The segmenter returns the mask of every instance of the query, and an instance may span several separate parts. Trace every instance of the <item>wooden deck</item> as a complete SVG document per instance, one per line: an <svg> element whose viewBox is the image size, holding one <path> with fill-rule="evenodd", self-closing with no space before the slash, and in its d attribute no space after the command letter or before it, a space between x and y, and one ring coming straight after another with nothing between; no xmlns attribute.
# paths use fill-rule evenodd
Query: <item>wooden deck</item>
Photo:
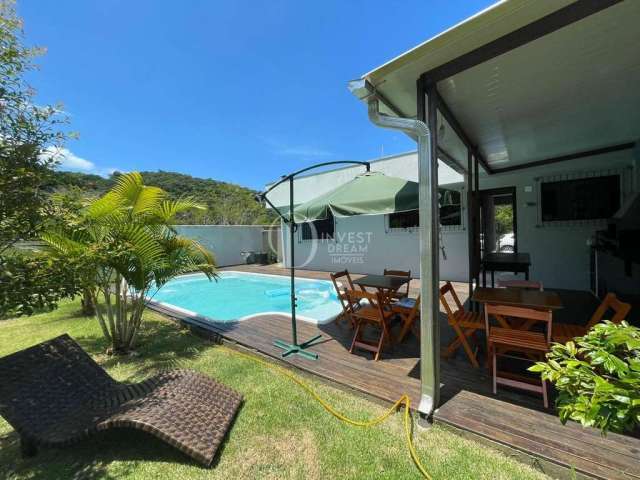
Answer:
<svg viewBox="0 0 640 480"><path fill-rule="evenodd" d="M510 451L517 450L522 460L535 464L546 473L552 476L567 476L567 466L572 467L579 478L590 477L615 480L640 479L640 440L633 438L610 433L605 438L593 429L584 429L576 423L561 424L556 416L532 410L466 391L462 391L440 408L435 416L435 421L453 427L475 439L485 440L498 448L508 447Z"/></svg>
<svg viewBox="0 0 640 480"><path fill-rule="evenodd" d="M364 352L353 354L347 352L354 332L344 322L318 326L304 321L298 321L298 337L300 341L322 333L322 340L312 349L320 356L316 362L295 356L284 359L285 363L339 385L385 402L396 401L403 392L409 395L414 407L418 405L420 394L419 365L419 343L413 336L390 351L385 351L380 361L374 362L370 353ZM435 417L436 421L509 445L530 455L539 456L539 451L548 448L536 437L531 435L530 442L517 442L521 434L526 440L527 416L543 409L540 396L502 388L496 400L492 393L490 378L484 368L473 369L461 351L456 358L441 362L441 408ZM291 340L291 319L283 315L264 315L240 322L228 323L213 323L204 319L193 318L159 306L153 306L155 310L231 341L280 361L282 351L272 344L275 339ZM227 267L233 270L285 275L289 271L275 266L252 266ZM441 312L440 325L443 346L454 336ZM328 273L298 270L295 275L306 278L328 279ZM556 465L566 465L573 457L561 456L551 451L548 456L556 458ZM455 288L462 301L466 301L468 293L466 284L455 284ZM478 416L494 418L492 427L479 428ZM494 415L498 405L504 405L505 410L511 412L509 416ZM637 458L640 451L640 440L630 439L630 449L635 448ZM519 433L504 434L515 425L523 425ZM469 404L469 394L480 400L471 408ZM546 423L558 425L557 418L541 413L552 419ZM410 286L417 292L420 282L414 280ZM477 413L466 420L466 413L470 408ZM596 476L603 469L585 470ZM636 476L610 478L640 478L639 470ZM588 451L591 447L595 454L596 447L580 446ZM532 444L539 445L540 449L531 448ZM512 440L505 439L505 435L512 435Z"/></svg>
<svg viewBox="0 0 640 480"><path fill-rule="evenodd" d="M320 356L318 361L310 361L294 355L285 361L302 370L384 401L395 401L403 393L407 393L416 407L419 400L420 383L419 362L420 352L418 340L410 334L401 346L383 352L381 361L374 362L370 353L362 351L350 354L348 350L353 336L353 330L343 322L318 325L298 320L297 325L299 342L322 333L324 339L312 349ZM226 339L280 360L282 351L272 344L275 339L291 340L291 318L284 315L264 315L240 322L229 323L189 320L202 327L221 335ZM463 353L459 352L457 357L448 361L441 361L441 402L447 401L463 389L485 395L491 395L491 382L485 369L473 369ZM500 397L505 400L533 408L542 408L542 402L538 397L515 391L505 390ZM288 270L273 266L243 266L225 268L231 270L286 275ZM442 341L445 345L454 336L442 312L440 320ZM303 278L329 279L329 273L297 270L296 275ZM456 290L463 302L468 296L466 284L455 284ZM157 311L173 317L187 318L163 307L154 307ZM415 280L410 284L414 294L418 293L419 281ZM392 330L398 334L398 325Z"/></svg>

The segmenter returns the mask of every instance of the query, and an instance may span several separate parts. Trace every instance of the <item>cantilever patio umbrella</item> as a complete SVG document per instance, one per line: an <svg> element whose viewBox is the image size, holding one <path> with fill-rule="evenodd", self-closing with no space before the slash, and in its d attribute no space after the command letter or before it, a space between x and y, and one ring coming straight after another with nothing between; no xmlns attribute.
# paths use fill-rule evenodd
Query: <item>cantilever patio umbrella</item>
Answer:
<svg viewBox="0 0 640 480"><path fill-rule="evenodd" d="M414 210L418 210L418 183L395 177L387 176L380 172L366 172L330 191L296 207L294 211L294 220L299 223L325 219L331 214L337 217L343 217L359 215L375 215Z"/></svg>
<svg viewBox="0 0 640 480"><path fill-rule="evenodd" d="M298 343L296 324L294 233L297 224L327 218L330 213L338 217L361 215L385 214L418 209L418 183L395 177L387 176L379 172L370 172L368 162L331 162L312 166L284 177L265 192L258 195L259 199L267 202L289 226L290 242L291 300L292 333L293 339L292 344L277 339L274 344L285 351L282 356L297 354L309 359L317 359L317 354L305 351L321 336L315 337L303 343ZM367 166L367 171L334 189L294 208L294 177L311 169L339 163L361 164ZM279 185L285 182L289 183L290 194L289 212L282 212L268 200L267 194Z"/></svg>

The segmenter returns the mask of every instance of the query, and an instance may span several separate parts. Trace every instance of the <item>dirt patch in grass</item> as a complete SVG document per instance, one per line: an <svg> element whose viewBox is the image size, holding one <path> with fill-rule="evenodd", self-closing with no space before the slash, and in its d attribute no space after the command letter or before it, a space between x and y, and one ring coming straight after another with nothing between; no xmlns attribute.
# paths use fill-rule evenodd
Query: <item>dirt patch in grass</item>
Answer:
<svg viewBox="0 0 640 480"><path fill-rule="evenodd" d="M233 472L236 478L261 478L267 480L278 480L285 477L292 478L304 478L308 480L318 480L322 477L318 450L314 433L308 430L293 433L285 430L278 436L257 436L244 449L244 461L237 465L237 471Z"/></svg>

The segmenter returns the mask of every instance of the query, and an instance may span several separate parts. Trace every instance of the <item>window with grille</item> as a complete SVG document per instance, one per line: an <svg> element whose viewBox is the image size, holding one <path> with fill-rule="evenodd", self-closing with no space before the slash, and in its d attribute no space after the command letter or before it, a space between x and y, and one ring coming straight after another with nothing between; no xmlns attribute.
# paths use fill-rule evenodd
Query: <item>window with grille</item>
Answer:
<svg viewBox="0 0 640 480"><path fill-rule="evenodd" d="M301 234L302 240L330 239L334 239L335 227L334 217L329 212L329 216L326 219L318 220L311 222L301 223Z"/></svg>
<svg viewBox="0 0 640 480"><path fill-rule="evenodd" d="M541 218L543 222L574 221L608 219L620 208L621 200L621 183L619 174L602 176L549 181L541 181L540 186Z"/></svg>

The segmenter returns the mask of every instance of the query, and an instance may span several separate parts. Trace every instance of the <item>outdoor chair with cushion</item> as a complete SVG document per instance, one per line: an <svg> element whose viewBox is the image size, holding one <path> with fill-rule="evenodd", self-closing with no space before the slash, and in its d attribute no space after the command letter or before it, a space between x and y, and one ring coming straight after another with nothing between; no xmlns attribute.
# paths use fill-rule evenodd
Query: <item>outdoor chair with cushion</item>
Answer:
<svg viewBox="0 0 640 480"><path fill-rule="evenodd" d="M357 348L363 349L374 353L374 360L377 361L380 357L384 345L391 341L391 335L389 329L389 321L393 314L388 303L388 298L379 292L372 293L364 291L348 290L346 293L349 300L352 304L366 300L367 303L362 303L362 307L352 313L351 316L355 323L355 330L353 340L350 349L350 354ZM363 331L366 325L372 325L379 328L379 336L377 341L373 342L365 340Z"/></svg>
<svg viewBox="0 0 640 480"><path fill-rule="evenodd" d="M416 298L405 297L391 304L391 311L400 318L402 327L397 339L397 343L401 343L410 330L419 340L420 299L420 295Z"/></svg>
<svg viewBox="0 0 640 480"><path fill-rule="evenodd" d="M210 466L242 402L240 394L208 377L192 371L182 370L166 371L137 384L126 384L115 381L67 334L0 358L0 414L20 436L23 456L35 455L38 447L64 447L97 432L114 428L124 428L142 430L169 444L206 466Z"/></svg>
<svg viewBox="0 0 640 480"><path fill-rule="evenodd" d="M451 282L446 282L440 289L440 301L446 312L448 324L452 327L456 334L456 338L453 339L442 354L443 358L449 358L462 346L473 367L478 368L479 364L477 358L477 348L473 351L468 341L469 337L477 337L477 332L485 329L485 322L479 312L465 311L455 291ZM455 302L455 309L451 307L445 296L449 293Z"/></svg>
<svg viewBox="0 0 640 480"><path fill-rule="evenodd" d="M608 293L602 302L592 316L589 322L586 326L570 324L554 324L552 337L554 342L564 343L576 337L584 336L593 326L602 321L606 313L610 310L615 314L611 317L611 321L616 324L621 323L626 317L631 309L631 305L623 302L617 299L616 295L612 293Z"/></svg>
<svg viewBox="0 0 640 480"><path fill-rule="evenodd" d="M348 270L344 270L336 273L331 273L330 277L333 283L337 295L342 307L342 312L341 317L346 319L352 326L354 323L350 313L360 308L360 303L351 304L346 294L346 290L356 290Z"/></svg>

